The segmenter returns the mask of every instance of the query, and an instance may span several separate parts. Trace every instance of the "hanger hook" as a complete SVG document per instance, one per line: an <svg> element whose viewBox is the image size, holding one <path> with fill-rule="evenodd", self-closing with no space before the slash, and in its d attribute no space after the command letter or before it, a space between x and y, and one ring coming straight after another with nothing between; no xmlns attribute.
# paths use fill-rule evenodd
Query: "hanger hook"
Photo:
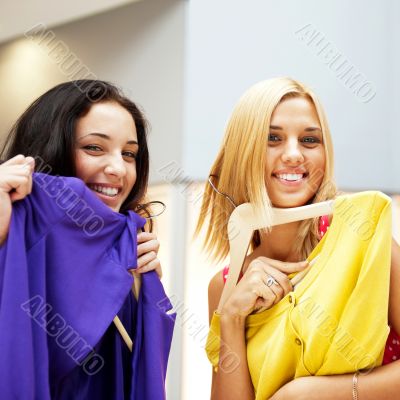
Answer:
<svg viewBox="0 0 400 400"><path fill-rule="evenodd" d="M214 178L218 178L218 176L216 175L209 175L208 181L211 186L215 192L223 196L232 204L235 209L237 206L230 196L226 194L221 192L216 188L211 179L212 177Z"/></svg>

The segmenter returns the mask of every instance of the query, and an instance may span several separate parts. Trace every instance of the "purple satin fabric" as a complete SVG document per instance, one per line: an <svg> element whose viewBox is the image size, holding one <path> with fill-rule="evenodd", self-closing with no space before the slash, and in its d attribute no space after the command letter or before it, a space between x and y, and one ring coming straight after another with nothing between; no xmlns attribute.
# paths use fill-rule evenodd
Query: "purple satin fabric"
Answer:
<svg viewBox="0 0 400 400"><path fill-rule="evenodd" d="M165 399L165 377L175 317L167 314L172 307L155 272L142 275L142 288L137 302L132 294L133 277L127 270L137 266L137 230L144 225L145 220L131 211L125 215L114 212L102 203L79 179L59 177L35 173L32 193L23 200L14 203L11 223L7 240L0 248L0 395L2 399L134 399ZM128 350L112 322L117 313L134 341L133 354Z"/></svg>

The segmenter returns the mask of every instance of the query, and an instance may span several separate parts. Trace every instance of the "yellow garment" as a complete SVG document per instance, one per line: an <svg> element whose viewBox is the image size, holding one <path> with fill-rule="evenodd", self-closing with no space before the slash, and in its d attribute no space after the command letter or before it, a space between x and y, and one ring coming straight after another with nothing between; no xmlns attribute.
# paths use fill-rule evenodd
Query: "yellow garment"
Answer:
<svg viewBox="0 0 400 400"><path fill-rule="evenodd" d="M307 259L311 260L319 255L318 260L295 290L270 309L247 317L246 324L247 359L252 381L256 392L256 400L267 400L284 384L296 378L311 375L327 375L349 373L381 364L385 345L389 330L387 318L388 308L391 255L391 199L381 192L369 191L338 197L334 202L334 209L332 222L327 232ZM214 313L206 346L207 355L215 368L218 364L220 343L219 316Z"/></svg>

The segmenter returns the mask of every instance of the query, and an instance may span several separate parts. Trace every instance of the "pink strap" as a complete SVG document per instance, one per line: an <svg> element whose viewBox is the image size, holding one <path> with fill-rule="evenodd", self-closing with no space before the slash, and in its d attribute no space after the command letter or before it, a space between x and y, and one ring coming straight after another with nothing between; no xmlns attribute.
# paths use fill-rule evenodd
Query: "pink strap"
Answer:
<svg viewBox="0 0 400 400"><path fill-rule="evenodd" d="M228 265L224 267L222 271L223 275L223 280L225 285L229 272L229 265ZM243 275L242 271L241 271L239 276L239 280L241 279Z"/></svg>
<svg viewBox="0 0 400 400"><path fill-rule="evenodd" d="M319 228L320 239L322 239L322 238L327 231L329 227L329 217L326 215L320 217Z"/></svg>
<svg viewBox="0 0 400 400"><path fill-rule="evenodd" d="M224 267L222 272L223 274L223 279L225 285L228 276L229 270L229 265L228 265Z"/></svg>

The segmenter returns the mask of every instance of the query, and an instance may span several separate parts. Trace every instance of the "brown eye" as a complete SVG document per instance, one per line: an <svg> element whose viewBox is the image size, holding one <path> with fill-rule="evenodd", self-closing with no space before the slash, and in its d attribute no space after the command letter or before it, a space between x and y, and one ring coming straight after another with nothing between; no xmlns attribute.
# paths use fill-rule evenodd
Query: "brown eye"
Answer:
<svg viewBox="0 0 400 400"><path fill-rule="evenodd" d="M95 145L86 145L88 146L84 146L83 148L91 151L100 151L102 150L99 146Z"/></svg>
<svg viewBox="0 0 400 400"><path fill-rule="evenodd" d="M137 157L137 153L130 151L125 151L122 153L124 157L128 157L134 159L138 158Z"/></svg>

